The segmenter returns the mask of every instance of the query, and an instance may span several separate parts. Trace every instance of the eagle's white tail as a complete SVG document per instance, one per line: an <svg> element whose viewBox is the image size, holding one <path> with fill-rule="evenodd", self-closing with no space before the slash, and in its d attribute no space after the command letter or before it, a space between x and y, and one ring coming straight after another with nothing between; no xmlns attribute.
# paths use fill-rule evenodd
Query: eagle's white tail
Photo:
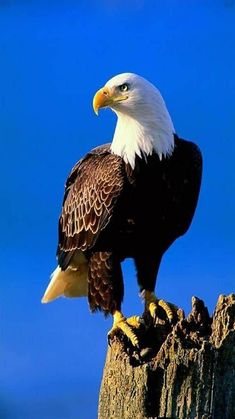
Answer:
<svg viewBox="0 0 235 419"><path fill-rule="evenodd" d="M42 299L42 303L47 303L61 296L72 297L80 297L88 295L88 285L87 281L88 269L88 264L84 257L79 256L78 258L73 258L72 264L64 271L58 266L55 270L51 275L50 279L51 279Z"/></svg>

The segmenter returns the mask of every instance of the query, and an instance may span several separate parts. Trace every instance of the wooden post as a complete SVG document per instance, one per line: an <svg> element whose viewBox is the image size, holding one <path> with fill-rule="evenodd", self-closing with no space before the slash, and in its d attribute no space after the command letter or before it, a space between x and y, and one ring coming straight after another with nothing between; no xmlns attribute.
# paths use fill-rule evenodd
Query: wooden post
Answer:
<svg viewBox="0 0 235 419"><path fill-rule="evenodd" d="M143 346L140 352L134 351L127 342L116 338L108 349L99 398L99 419L158 419L163 418L186 419L235 419L235 295L226 296L221 295L218 300L213 317L209 316L208 311L203 302L196 297L192 297L192 311L186 319L182 312L178 312L181 318L175 326L170 326L165 322L161 322L155 326L150 325L140 332Z"/></svg>

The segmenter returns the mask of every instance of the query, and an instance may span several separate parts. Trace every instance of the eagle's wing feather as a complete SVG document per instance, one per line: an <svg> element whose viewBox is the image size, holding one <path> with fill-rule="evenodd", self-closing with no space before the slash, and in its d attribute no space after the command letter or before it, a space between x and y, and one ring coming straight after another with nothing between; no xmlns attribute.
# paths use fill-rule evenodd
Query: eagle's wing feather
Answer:
<svg viewBox="0 0 235 419"><path fill-rule="evenodd" d="M124 178L124 167L121 159L103 149L101 152L90 153L75 166L70 175L66 184L65 195L61 216L59 222L59 238L58 253L59 263L63 252L69 252L78 249L84 251L93 247L100 233L109 222L112 216L114 207L123 190Z"/></svg>

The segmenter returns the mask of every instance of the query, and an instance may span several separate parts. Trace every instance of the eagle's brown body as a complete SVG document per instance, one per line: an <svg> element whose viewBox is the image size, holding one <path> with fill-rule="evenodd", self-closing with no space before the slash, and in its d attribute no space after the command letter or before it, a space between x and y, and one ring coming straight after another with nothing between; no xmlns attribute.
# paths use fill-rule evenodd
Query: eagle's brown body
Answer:
<svg viewBox="0 0 235 419"><path fill-rule="evenodd" d="M158 271L162 256L175 239L186 232L192 220L197 203L201 180L202 164L201 153L195 144L175 137L175 148L173 154L160 160L156 152L147 157L136 157L136 162L134 170L118 156L111 153L109 144L94 149L75 165L67 181L62 212L59 222L59 228L58 263L62 270L67 269L77 252L83 252L88 264L88 293L89 303L92 310L101 309L106 315L120 309L124 289L121 268L121 261L129 257L134 259L136 265L138 281L141 290L154 291Z"/></svg>

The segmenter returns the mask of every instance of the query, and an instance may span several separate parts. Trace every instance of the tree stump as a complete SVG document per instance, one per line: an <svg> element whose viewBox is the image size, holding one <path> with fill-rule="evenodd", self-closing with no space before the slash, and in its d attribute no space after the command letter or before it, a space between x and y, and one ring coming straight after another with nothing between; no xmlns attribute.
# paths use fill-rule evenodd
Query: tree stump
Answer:
<svg viewBox="0 0 235 419"><path fill-rule="evenodd" d="M218 300L213 317L209 316L208 311L203 302L196 297L192 297L192 310L186 319L181 309L178 313L179 320L174 326L163 320L155 325L146 320L139 332L142 347L138 352L121 336L114 338L112 345L108 349L99 398L99 419L158 419L163 418L192 419L235 419L235 295L226 296L221 295Z"/></svg>

